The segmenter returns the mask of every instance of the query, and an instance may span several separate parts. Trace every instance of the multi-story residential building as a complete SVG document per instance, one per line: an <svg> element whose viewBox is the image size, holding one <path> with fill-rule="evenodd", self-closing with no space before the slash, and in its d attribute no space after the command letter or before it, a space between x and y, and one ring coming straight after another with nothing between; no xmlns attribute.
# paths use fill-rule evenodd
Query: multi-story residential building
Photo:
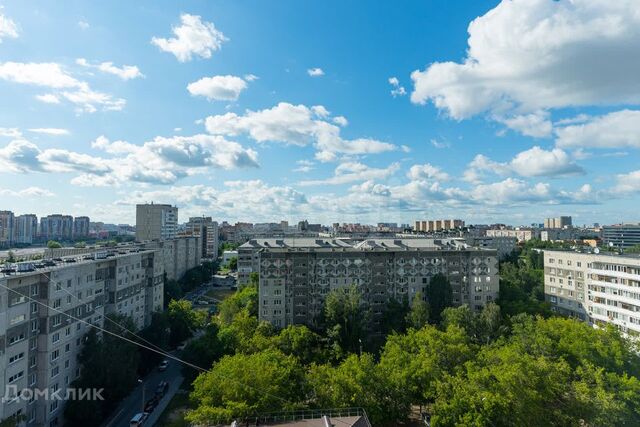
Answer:
<svg viewBox="0 0 640 427"><path fill-rule="evenodd" d="M73 234L73 217L68 215L55 214L40 218L40 236L46 240L67 240L72 238Z"/></svg>
<svg viewBox="0 0 640 427"><path fill-rule="evenodd" d="M136 205L136 241L159 240L176 238L178 222L178 208L167 204L142 204Z"/></svg>
<svg viewBox="0 0 640 427"><path fill-rule="evenodd" d="M82 339L93 324L103 328L106 315L113 313L130 316L138 329L150 323L152 312L163 309L163 264L158 260L158 251L134 249L128 252L116 253L97 252L88 256L67 259L57 262L19 264L17 271L9 275L0 274L0 376L3 393L15 386L18 395L4 395L0 403L0 420L19 413L26 417L23 426L51 426L62 425L64 400L37 398L29 400L24 396L33 396L35 390L61 393L64 397L67 388L80 374L77 357L82 348ZM30 390L29 394L21 393L26 389Z"/></svg>
<svg viewBox="0 0 640 427"><path fill-rule="evenodd" d="M252 240L241 246L238 265L239 273L259 272L259 317L277 327L285 327L291 324L314 324L322 312L325 298L330 290L355 284L362 290L363 299L370 309L374 325L380 322L387 303L391 298L401 301L406 298L411 301L417 292L425 293L431 279L436 273L442 273L449 279L453 292L453 305L468 304L473 310L479 310L499 295L497 251L470 247L455 240L413 239L370 239L356 243L344 240L306 239L274 239Z"/></svg>
<svg viewBox="0 0 640 427"><path fill-rule="evenodd" d="M202 260L202 249L201 238L198 236L183 236L172 239L166 240L144 242L138 245L143 248L158 250L161 254L159 256L164 266L164 271L168 280L178 280L182 278L187 271L200 265Z"/></svg>
<svg viewBox="0 0 640 427"><path fill-rule="evenodd" d="M219 230L217 222L213 221L211 217L191 217L186 224L186 233L195 236L199 235L201 237L202 247L202 256L205 258L210 258L214 259L217 258L219 250Z"/></svg>
<svg viewBox="0 0 640 427"><path fill-rule="evenodd" d="M15 221L14 213L12 211L8 211L0 211L0 247L8 247L12 245L14 241L15 237L14 223Z"/></svg>
<svg viewBox="0 0 640 427"><path fill-rule="evenodd" d="M463 220L455 219L440 219L438 220L425 220L415 221L414 226L414 231L419 232L434 232L450 230L456 229L464 227L465 223Z"/></svg>
<svg viewBox="0 0 640 427"><path fill-rule="evenodd" d="M487 229L485 233L487 237L515 237L519 242L532 240L533 239L540 239L540 235L541 231L536 228L517 228L513 229L507 228L500 228L498 229Z"/></svg>
<svg viewBox="0 0 640 427"><path fill-rule="evenodd" d="M544 273L545 299L551 304L554 311L581 319L595 325L611 323L620 329L623 333L634 336L640 335L640 255L629 256L606 253L582 253L570 251L544 251Z"/></svg>
<svg viewBox="0 0 640 427"><path fill-rule="evenodd" d="M89 236L90 222L90 218L86 216L74 217L73 228L73 238L83 238Z"/></svg>
<svg viewBox="0 0 640 427"><path fill-rule="evenodd" d="M561 217L550 218L546 218L543 223L543 227L549 229L557 229L570 228L572 225L572 216L559 216Z"/></svg>
<svg viewBox="0 0 640 427"><path fill-rule="evenodd" d="M496 249L499 260L507 256L511 255L516 248L517 242L516 237L501 237L503 236L495 237L479 236L477 237L469 236L464 239L469 246L491 249Z"/></svg>
<svg viewBox="0 0 640 427"><path fill-rule="evenodd" d="M604 244L619 249L623 249L632 247L640 244L640 224L620 224L616 225L602 226L602 238Z"/></svg>
<svg viewBox="0 0 640 427"><path fill-rule="evenodd" d="M15 234L16 238L15 242L21 244L31 244L37 237L37 227L38 223L37 216L33 214L24 214L16 217L15 222Z"/></svg>

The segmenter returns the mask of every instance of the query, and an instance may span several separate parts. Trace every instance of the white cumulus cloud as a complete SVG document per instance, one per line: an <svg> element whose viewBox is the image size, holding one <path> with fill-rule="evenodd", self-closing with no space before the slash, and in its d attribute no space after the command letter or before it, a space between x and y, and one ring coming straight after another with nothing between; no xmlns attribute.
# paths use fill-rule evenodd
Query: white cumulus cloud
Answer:
<svg viewBox="0 0 640 427"><path fill-rule="evenodd" d="M640 111L636 110L622 110L604 115L585 119L580 123L557 128L556 131L557 138L556 143L559 147L568 148L640 148Z"/></svg>
<svg viewBox="0 0 640 427"><path fill-rule="evenodd" d="M18 30L17 26L13 20L9 18L2 14L0 9L0 44L3 38L18 38Z"/></svg>
<svg viewBox="0 0 640 427"><path fill-rule="evenodd" d="M307 70L308 75L312 77L319 77L324 75L325 74L322 68L317 67L315 68L311 68Z"/></svg>
<svg viewBox="0 0 640 427"><path fill-rule="evenodd" d="M128 80L146 77L140 71L137 66L127 65L120 67L115 66L112 62L108 61L96 64L92 64L83 58L78 58L76 61L77 64L87 68L91 68L96 69L105 73L111 74L116 76L123 80Z"/></svg>
<svg viewBox="0 0 640 427"><path fill-rule="evenodd" d="M186 62L191 60L194 54L206 59L211 57L213 52L219 50L224 42L228 40L221 31L217 30L213 23L202 21L201 16L186 14L182 14L180 18L181 25L173 27L172 31L175 37L169 39L165 38L153 37L151 43L155 45L163 51L171 53L181 62Z"/></svg>
<svg viewBox="0 0 640 427"><path fill-rule="evenodd" d="M247 82L240 77L229 75L220 75L211 77L205 77L189 84L186 88L192 96L203 96L210 100L233 101L237 100L241 92L247 88Z"/></svg>

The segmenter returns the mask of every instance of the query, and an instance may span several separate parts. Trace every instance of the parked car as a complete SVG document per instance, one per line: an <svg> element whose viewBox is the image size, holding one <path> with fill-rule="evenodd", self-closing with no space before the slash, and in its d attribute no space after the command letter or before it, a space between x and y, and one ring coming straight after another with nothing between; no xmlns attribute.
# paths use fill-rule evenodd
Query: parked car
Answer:
<svg viewBox="0 0 640 427"><path fill-rule="evenodd" d="M148 413L147 412L143 412L141 413L137 413L130 421L130 427L137 427L142 426L148 417Z"/></svg>
<svg viewBox="0 0 640 427"><path fill-rule="evenodd" d="M167 368L169 364L168 360L165 359L159 364L158 369L161 372L166 371Z"/></svg>
<svg viewBox="0 0 640 427"><path fill-rule="evenodd" d="M155 396L154 396L146 402L144 410L147 413L151 413L156 407L159 401L157 397Z"/></svg>
<svg viewBox="0 0 640 427"><path fill-rule="evenodd" d="M165 395L168 390L169 386L168 382L166 381L161 381L158 385L155 392L156 396L160 396L161 397Z"/></svg>

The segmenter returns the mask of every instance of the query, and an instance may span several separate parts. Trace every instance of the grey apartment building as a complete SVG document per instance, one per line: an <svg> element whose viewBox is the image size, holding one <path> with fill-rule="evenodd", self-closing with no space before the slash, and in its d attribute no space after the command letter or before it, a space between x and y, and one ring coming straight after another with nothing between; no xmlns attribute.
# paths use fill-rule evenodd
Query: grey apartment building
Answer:
<svg viewBox="0 0 640 427"><path fill-rule="evenodd" d="M63 424L63 400L38 398L26 394L6 395L9 390L47 390L51 393L58 391L62 397L70 383L80 375L77 357L82 347L82 339L91 327L87 323L103 327L106 315L112 313L130 316L138 329L150 323L152 312L163 309L163 263L157 261L158 251L137 249L126 252L98 253L81 257L69 257L57 262L20 264L17 271L0 273L0 377L3 382L0 404L0 420L19 413L25 416L23 426L57 426Z"/></svg>
<svg viewBox="0 0 640 427"><path fill-rule="evenodd" d="M617 249L626 249L640 244L640 224L620 224L616 225L602 226L602 235L603 243Z"/></svg>
<svg viewBox="0 0 640 427"><path fill-rule="evenodd" d="M370 239L357 242L339 239L288 238L251 240L239 248L238 270L240 284L248 282L249 275L253 272L259 272L259 318L281 328L291 324L313 324L323 310L324 300L330 290L355 284L361 289L365 303L370 307L374 322L378 321L390 299L402 300L407 297L411 301L416 293L424 292L434 274L441 273L448 277L453 289L453 301L455 305L468 304L473 310L480 310L486 304L497 299L499 290L497 254L495 250L470 247L459 241L443 239Z"/></svg>
<svg viewBox="0 0 640 427"><path fill-rule="evenodd" d="M136 241L159 240L176 238L178 221L178 208L167 204L140 204L136 205Z"/></svg>
<svg viewBox="0 0 640 427"><path fill-rule="evenodd" d="M640 256L594 253L582 253L570 251L544 251L544 275L545 299L552 305L552 309L561 314L578 318L595 325L612 324L625 334L632 336L640 335Z"/></svg>

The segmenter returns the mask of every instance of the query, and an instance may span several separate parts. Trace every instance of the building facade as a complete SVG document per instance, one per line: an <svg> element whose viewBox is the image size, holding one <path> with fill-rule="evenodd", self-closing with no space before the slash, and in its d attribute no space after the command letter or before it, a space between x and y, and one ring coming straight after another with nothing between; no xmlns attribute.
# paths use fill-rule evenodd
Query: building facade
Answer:
<svg viewBox="0 0 640 427"><path fill-rule="evenodd" d="M74 217L73 228L73 238L84 238L89 236L90 224L90 218L86 216Z"/></svg>
<svg viewBox="0 0 640 427"><path fill-rule="evenodd" d="M165 204L155 204L142 204L136 205L136 241L159 240L170 239L175 238L177 234L178 218L178 208Z"/></svg>
<svg viewBox="0 0 640 427"><path fill-rule="evenodd" d="M17 216L15 221L16 239L16 243L21 244L30 244L34 242L37 238L37 229L38 221L36 215L32 214L26 214Z"/></svg>
<svg viewBox="0 0 640 427"><path fill-rule="evenodd" d="M434 232L450 230L456 229L464 227L465 223L463 220L455 219L440 219L438 220L425 220L415 221L414 226L414 231L419 232Z"/></svg>
<svg viewBox="0 0 640 427"><path fill-rule="evenodd" d="M73 217L68 215L54 214L44 217L42 217L40 223L40 231L39 233L41 237L46 240L70 240L73 236Z"/></svg>
<svg viewBox="0 0 640 427"><path fill-rule="evenodd" d="M156 250L138 250L122 253L95 253L91 256L71 258L48 265L34 263L20 264L16 273L0 276L0 375L3 381L3 398L0 402L0 420L18 413L25 416L24 426L55 426L63 424L64 400L26 397L33 395L33 390L57 392L63 397L72 381L80 375L77 357L82 348L83 338L92 325L104 327L106 314L129 315L138 329L150 323L152 313L163 308L163 265ZM28 389L31 393L21 392Z"/></svg>
<svg viewBox="0 0 640 427"><path fill-rule="evenodd" d="M449 279L453 292L453 305L468 304L473 310L481 310L487 303L497 299L499 287L498 276L498 261L496 251L469 247L453 240L415 239L372 239L354 243L340 240L310 239L268 239L250 241L240 247L238 270L244 274L259 273L259 318L281 328L291 324L315 324L323 309L325 296L332 290L354 284L361 290L364 302L371 310L373 324L380 323L386 306L390 299L411 301L419 291L424 295L431 279L436 274L441 273Z"/></svg>
<svg viewBox="0 0 640 427"><path fill-rule="evenodd" d="M201 237L202 245L202 257L207 258L216 259L219 251L219 228L217 222L213 221L211 217L191 217L186 224L186 233L195 236L199 235Z"/></svg>
<svg viewBox="0 0 640 427"><path fill-rule="evenodd" d="M15 219L13 211L8 211L0 211L0 247L10 247L14 243L15 235L15 223L14 225Z"/></svg>
<svg viewBox="0 0 640 427"><path fill-rule="evenodd" d="M546 218L543 223L543 227L549 229L559 229L568 228L572 227L572 216L559 216L561 217L550 218Z"/></svg>
<svg viewBox="0 0 640 427"><path fill-rule="evenodd" d="M498 229L487 229L485 233L487 237L511 237L516 238L519 242L528 241L534 239L540 239L540 235L541 231L539 229L531 228L517 228L515 229L502 228Z"/></svg>
<svg viewBox="0 0 640 427"><path fill-rule="evenodd" d="M602 238L604 244L619 249L626 249L640 244L640 224L620 224L618 225L602 226Z"/></svg>
<svg viewBox="0 0 640 427"><path fill-rule="evenodd" d="M553 310L561 314L578 318L595 325L612 324L625 334L632 336L640 336L640 256L624 256L613 254L580 253L569 251L544 251L544 272L545 298L551 305Z"/></svg>

